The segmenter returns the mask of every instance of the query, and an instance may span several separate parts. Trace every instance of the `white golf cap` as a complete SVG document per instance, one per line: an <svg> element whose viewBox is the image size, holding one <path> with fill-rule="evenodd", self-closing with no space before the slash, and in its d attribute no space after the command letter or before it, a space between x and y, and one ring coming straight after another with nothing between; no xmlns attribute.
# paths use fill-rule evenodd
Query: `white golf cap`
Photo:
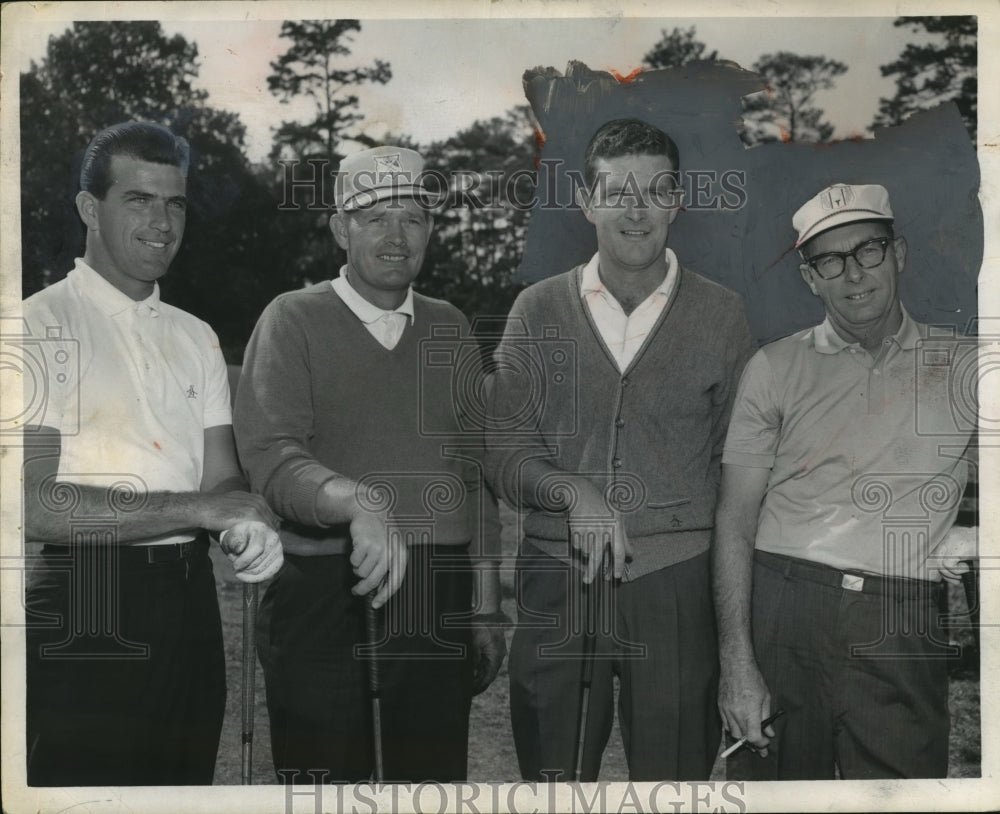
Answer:
<svg viewBox="0 0 1000 814"><path fill-rule="evenodd" d="M429 202L433 202L433 197L422 182L424 159L414 150L396 146L382 146L369 149L347 156L341 161L336 181L335 204L338 210L348 211L369 206L380 200L391 198L419 198Z"/></svg>
<svg viewBox="0 0 1000 814"><path fill-rule="evenodd" d="M792 223L799 235L794 247L799 248L806 242L822 232L835 227L858 221L879 220L893 221L894 217L890 204L887 190L882 185L859 185L835 184L828 187L805 203L793 216Z"/></svg>

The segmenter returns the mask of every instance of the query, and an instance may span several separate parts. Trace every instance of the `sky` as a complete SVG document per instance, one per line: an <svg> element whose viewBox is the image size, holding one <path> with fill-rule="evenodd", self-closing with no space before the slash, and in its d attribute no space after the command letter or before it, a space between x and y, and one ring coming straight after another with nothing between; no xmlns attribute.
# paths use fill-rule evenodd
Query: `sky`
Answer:
<svg viewBox="0 0 1000 814"><path fill-rule="evenodd" d="M882 78L878 67L896 58L915 36L908 28L895 28L892 17L816 18L666 18L620 16L567 19L361 19L361 31L352 35L351 56L342 58L344 68L370 64L377 58L389 62L394 76L386 85L359 87L364 132L378 140L388 132L408 134L421 143L446 138L476 120L499 115L525 100L520 79L525 69L541 65L564 70L569 60L578 60L597 70L613 69L625 74L638 67L665 29L696 27L696 37L722 57L748 68L763 54L782 50L837 59L850 66L831 91L818 94L817 101L835 127L835 138L867 133L881 97L894 94L894 81ZM208 91L210 105L238 112L248 129L247 153L251 160L262 160L270 149L273 127L283 119L309 119L311 110L306 99L283 105L266 87L271 62L286 50L290 41L280 38L280 20L199 21L171 19L162 22L168 36L177 33L198 44L200 69L198 85ZM68 23L34 23L21 41L21 70L26 70L31 59L43 59L48 36L65 32Z"/></svg>

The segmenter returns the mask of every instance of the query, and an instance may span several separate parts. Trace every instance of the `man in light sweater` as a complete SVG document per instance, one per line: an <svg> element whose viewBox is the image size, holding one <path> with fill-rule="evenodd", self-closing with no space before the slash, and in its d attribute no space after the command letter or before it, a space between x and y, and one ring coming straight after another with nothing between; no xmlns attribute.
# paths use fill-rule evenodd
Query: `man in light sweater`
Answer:
<svg viewBox="0 0 1000 814"><path fill-rule="evenodd" d="M580 191L579 206L597 231L598 251L590 262L531 286L515 301L499 351L491 407L494 428L489 441L488 474L498 496L526 512L518 568L520 607L510 662L511 716L521 772L526 780L572 780L582 692L583 597L603 587L582 760L581 780L596 780L613 721L613 675L619 676L621 728L632 781L708 778L721 738L715 699L718 666L709 577L709 548L724 435L739 375L754 346L739 296L681 267L666 243L681 202L677 148L666 134L643 121L628 119L608 122L592 137L584 158L588 191Z"/></svg>
<svg viewBox="0 0 1000 814"><path fill-rule="evenodd" d="M422 182L423 159L412 150L387 145L348 156L341 164L331 230L348 259L338 278L279 296L262 314L248 346L235 408L238 448L252 485L286 521L281 532L287 563L266 593L260 610L258 646L265 673L275 768L283 782L356 782L369 778L373 768L373 723L368 693L369 655L365 650L365 596L372 592L374 608L385 607L377 652L385 779L393 781L460 781L466 778L470 698L491 683L505 654L498 579L499 529L495 500L483 486L481 429L467 423L449 388L426 386L434 364L478 370L478 350L465 317L453 306L412 291L434 223Z"/></svg>
<svg viewBox="0 0 1000 814"><path fill-rule="evenodd" d="M730 759L729 773L760 780L853 779L945 777L948 763L948 636L941 631L937 600L946 580L958 580L977 553L971 536L948 537L967 478L966 450L975 421L976 345L913 320L900 303L899 286L907 255L906 239L895 234L888 192L883 186L834 184L809 199L793 216L803 280L825 305L825 322L762 347L745 368L726 441L715 547L715 585L720 633L721 678L719 706L733 737L746 737L760 755L743 750ZM786 713L763 731L760 723L781 707Z"/></svg>

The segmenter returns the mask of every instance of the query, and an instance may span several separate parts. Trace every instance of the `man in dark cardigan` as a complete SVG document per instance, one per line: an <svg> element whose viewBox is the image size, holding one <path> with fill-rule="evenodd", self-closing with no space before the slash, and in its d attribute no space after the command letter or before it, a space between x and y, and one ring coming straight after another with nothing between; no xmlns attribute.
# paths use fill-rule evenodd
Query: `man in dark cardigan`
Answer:
<svg viewBox="0 0 1000 814"><path fill-rule="evenodd" d="M248 346L234 414L239 452L252 484L285 520L281 533L287 563L266 593L260 609L258 647L265 673L275 768L284 782L359 782L373 773L373 723L368 693L370 654L366 653L365 598L370 592L383 629L377 648L385 781L465 781L470 698L491 683L506 652L499 612L499 527L495 500L482 485L482 423L466 422L448 387L427 386L441 360L455 374L477 370L479 353L465 317L453 306L412 291L434 223L421 179L424 160L412 150L386 145L351 155L341 162L331 231L348 257L339 277L279 296L264 310Z"/></svg>
<svg viewBox="0 0 1000 814"><path fill-rule="evenodd" d="M584 596L601 594L580 779L596 780L613 721L613 675L620 681L619 713L631 780L707 779L720 743L720 723L715 701L718 667L709 573L709 548L725 431L740 372L755 347L738 295L681 267L666 243L681 201L677 148L666 134L643 121L628 119L608 122L593 137L584 156L588 189L577 200L597 234L598 252L590 262L531 286L515 301L499 351L491 405L495 431L489 443L488 476L499 497L526 512L518 568L520 618L510 654L511 716L521 772L525 780L572 780L580 719Z"/></svg>

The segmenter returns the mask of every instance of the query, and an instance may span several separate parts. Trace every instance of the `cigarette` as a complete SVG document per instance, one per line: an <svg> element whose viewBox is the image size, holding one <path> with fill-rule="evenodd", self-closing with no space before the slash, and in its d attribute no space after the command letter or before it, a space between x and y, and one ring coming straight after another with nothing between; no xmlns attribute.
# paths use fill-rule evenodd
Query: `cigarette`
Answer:
<svg viewBox="0 0 1000 814"><path fill-rule="evenodd" d="M748 740L746 736L739 739L732 745L722 752L720 758L726 758L746 744ZM761 730L770 725L786 712L781 708L761 722Z"/></svg>

